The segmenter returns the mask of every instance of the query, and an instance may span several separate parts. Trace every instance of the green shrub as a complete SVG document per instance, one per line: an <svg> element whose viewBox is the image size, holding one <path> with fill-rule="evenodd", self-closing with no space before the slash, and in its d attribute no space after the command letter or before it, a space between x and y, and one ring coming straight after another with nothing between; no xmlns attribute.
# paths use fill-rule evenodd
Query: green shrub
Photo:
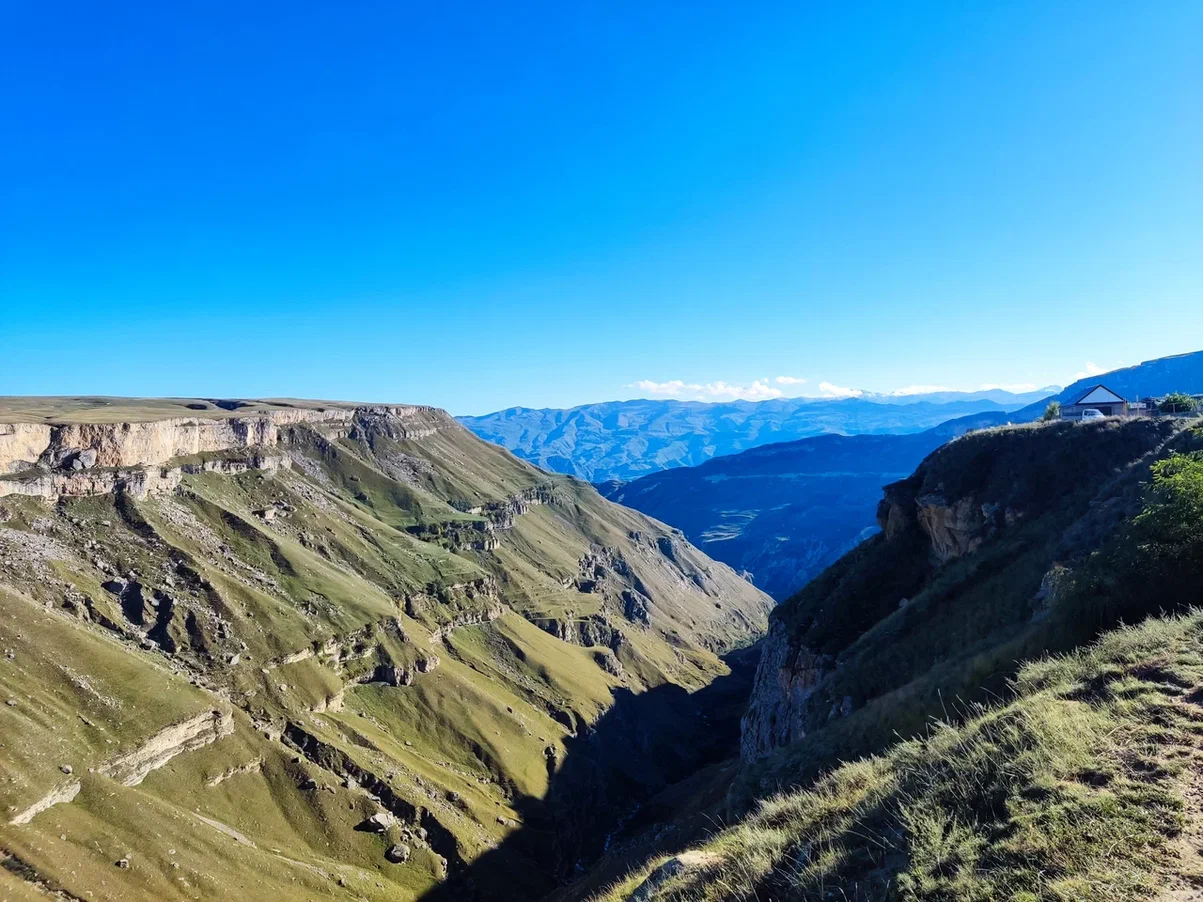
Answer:
<svg viewBox="0 0 1203 902"><path fill-rule="evenodd" d="M1170 414L1189 413L1197 411L1199 407L1198 401L1190 395L1183 392L1175 392L1168 395L1159 403L1158 408L1161 412Z"/></svg>
<svg viewBox="0 0 1203 902"><path fill-rule="evenodd" d="M1120 536L1094 555L1073 579L1059 606L1064 622L1105 630L1119 622L1133 623L1155 613L1176 611L1203 602L1203 451L1172 455L1152 465L1152 479L1144 507Z"/></svg>
<svg viewBox="0 0 1203 902"><path fill-rule="evenodd" d="M1060 419L1061 415L1061 405L1059 401L1055 400L1049 402L1042 417L1042 421L1048 422Z"/></svg>

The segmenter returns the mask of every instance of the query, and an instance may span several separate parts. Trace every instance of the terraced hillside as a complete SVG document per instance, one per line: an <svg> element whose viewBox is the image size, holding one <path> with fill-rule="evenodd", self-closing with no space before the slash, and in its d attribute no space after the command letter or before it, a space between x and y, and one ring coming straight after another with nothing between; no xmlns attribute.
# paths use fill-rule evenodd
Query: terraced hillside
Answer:
<svg viewBox="0 0 1203 902"><path fill-rule="evenodd" d="M280 401L13 399L0 405L0 695L0 897L100 899L291 898L413 899L447 880L461 897L532 898L598 852L615 820L649 793L693 770L718 751L699 710L707 687L729 672L720 655L752 643L766 627L769 598L659 523L604 500L587 483L546 474L479 440L434 408ZM667 730L639 737L648 758L622 761L623 711L645 699L663 711ZM605 804L581 808L569 792L544 803L550 784L568 769L583 783L609 780ZM483 888L469 883L475 861L500 847L490 864L506 880Z"/></svg>

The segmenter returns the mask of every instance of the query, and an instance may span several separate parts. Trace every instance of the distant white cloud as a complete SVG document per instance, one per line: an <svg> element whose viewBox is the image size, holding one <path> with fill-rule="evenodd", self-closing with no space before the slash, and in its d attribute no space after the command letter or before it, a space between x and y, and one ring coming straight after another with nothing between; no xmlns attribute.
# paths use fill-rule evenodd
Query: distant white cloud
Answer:
<svg viewBox="0 0 1203 902"><path fill-rule="evenodd" d="M767 379L761 380L753 380L752 385L735 385L720 381L708 383L687 383L681 380L672 380L665 382L657 382L650 380L642 380L627 386L645 392L649 397L685 400L713 401L734 400L765 400L782 397L784 392L769 385Z"/></svg>
<svg viewBox="0 0 1203 902"><path fill-rule="evenodd" d="M863 391L856 389L838 386L822 380L819 384L820 396L832 398L850 398L862 396Z"/></svg>
<svg viewBox="0 0 1203 902"><path fill-rule="evenodd" d="M939 392L956 391L957 390L946 386L936 385L912 385L893 390L887 394L894 396L905 396L925 394L929 394Z"/></svg>
<svg viewBox="0 0 1203 902"><path fill-rule="evenodd" d="M756 401L787 397L806 397L820 399L846 399L863 397L870 393L822 380L814 387L807 378L783 375L770 378L757 379L748 384L733 384L721 380L707 383L695 383L678 380L663 381L640 380L625 387L640 391L644 397L704 401L708 402L738 400ZM916 384L902 387L876 395L900 397L946 392L973 392L973 388L957 388L936 384ZM1015 393L1035 391L1038 387L1034 382L1016 383L988 383L980 386L980 391L999 390ZM1090 363L1097 373L1104 371Z"/></svg>
<svg viewBox="0 0 1203 902"><path fill-rule="evenodd" d="M1108 368L1100 366L1093 362L1088 361L1085 366L1084 370L1074 374L1073 378L1076 380L1101 375L1109 371Z"/></svg>

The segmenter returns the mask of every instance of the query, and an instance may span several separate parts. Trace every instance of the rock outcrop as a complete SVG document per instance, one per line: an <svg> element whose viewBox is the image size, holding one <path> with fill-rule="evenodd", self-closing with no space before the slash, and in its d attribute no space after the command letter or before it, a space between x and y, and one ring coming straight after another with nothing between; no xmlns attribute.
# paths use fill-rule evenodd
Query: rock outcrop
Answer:
<svg viewBox="0 0 1203 902"><path fill-rule="evenodd" d="M240 459L214 459L172 467L157 466L59 471L34 471L35 475L20 475L0 481L0 496L19 495L53 500L63 497L78 497L122 493L141 499L153 494L171 493L180 485L185 475L211 472L232 475L255 470L268 471L291 468L291 458L275 455L252 454Z"/></svg>
<svg viewBox="0 0 1203 902"><path fill-rule="evenodd" d="M126 786L139 785L149 773L163 766L179 754L202 748L223 737L232 734L234 730L233 714L227 710L212 710L165 728L156 733L133 750L109 761L99 769L100 773Z"/></svg>
<svg viewBox="0 0 1203 902"><path fill-rule="evenodd" d="M0 423L0 474L15 473L32 467L50 446L52 429L49 425L33 423Z"/></svg>
<svg viewBox="0 0 1203 902"><path fill-rule="evenodd" d="M23 825L32 821L35 816L57 804L70 802L74 800L82 788L80 781L74 780L55 788L33 804L16 813L8 822L12 825Z"/></svg>
<svg viewBox="0 0 1203 902"><path fill-rule="evenodd" d="M807 731L807 702L823 678L835 665L830 657L817 654L796 643L783 622L774 617L764 644L748 708L741 722L741 757L748 761L755 760L774 748L794 742L804 737Z"/></svg>
<svg viewBox="0 0 1203 902"><path fill-rule="evenodd" d="M860 545L774 612L743 726L740 751L745 760L757 759L777 747L791 744L836 718L847 716L895 687L870 670L917 674L935 652L951 658L962 650L933 643L907 660L896 648L922 629L918 624L942 623L930 630L954 634L947 624L967 615L954 607L952 586L963 587L961 605L993 605L993 597L973 584L1012 566L1015 552L1046 548L1045 568L1053 568L1057 557L1086 554L1122 514L1123 506L1086 516L1109 481L1139 479L1137 464L1176 435L1172 425L1150 419L1092 425L1065 423L977 432L952 440L928 456L910 477L886 486L876 514L882 533ZM1055 600L1055 585L1051 577L1045 586L1032 585L1030 603L979 617L986 624L1010 617L1014 626L1042 618ZM1074 516L1081 517L1074 542L1061 542L1073 551L1054 552L1045 535L1028 527L1040 521L1057 530ZM963 558L989 555L991 564L956 572L945 566ZM1005 538L1012 547L1008 552L996 544Z"/></svg>

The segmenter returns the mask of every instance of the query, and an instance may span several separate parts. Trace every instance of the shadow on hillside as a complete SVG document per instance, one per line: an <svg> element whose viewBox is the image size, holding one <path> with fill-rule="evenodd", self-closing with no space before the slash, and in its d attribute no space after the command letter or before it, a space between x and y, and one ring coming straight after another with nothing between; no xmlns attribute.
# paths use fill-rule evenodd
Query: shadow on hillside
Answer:
<svg viewBox="0 0 1203 902"><path fill-rule="evenodd" d="M739 721L750 693L760 646L756 646L725 657L731 672L692 694L670 683L639 694L620 689L612 706L597 723L568 740L564 757L555 772L545 798L522 796L513 803L522 825L498 846L426 893L420 902L468 902L472 900L534 900L577 877L604 853L611 837L632 821L640 805L668 786L706 766L738 753Z"/></svg>

